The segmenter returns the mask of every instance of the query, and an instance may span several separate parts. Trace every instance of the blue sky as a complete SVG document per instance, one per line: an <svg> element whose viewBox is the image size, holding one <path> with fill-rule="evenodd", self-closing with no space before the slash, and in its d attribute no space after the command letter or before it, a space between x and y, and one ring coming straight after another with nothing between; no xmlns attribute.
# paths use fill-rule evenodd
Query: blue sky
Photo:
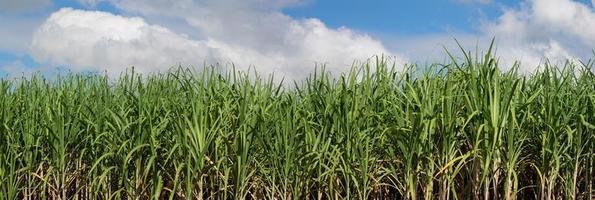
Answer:
<svg viewBox="0 0 595 200"><path fill-rule="evenodd" d="M515 6L514 1L504 1L496 3L483 4L479 3L465 3L460 1L450 0L429 0L405 1L375 0L371 1L353 0L349 1L331 0L325 1L316 1L303 6L298 6L284 10L284 12L292 16L301 17L315 17L322 20L332 27L346 26L357 29L374 32L379 32L395 34L422 34L442 32L453 29L461 31L473 32L480 19L485 18L492 18L496 17L501 13L500 6Z"/></svg>
<svg viewBox="0 0 595 200"><path fill-rule="evenodd" d="M133 65L147 72L160 71L177 64L197 66L206 63L232 63L242 66L256 66L259 71L267 73L274 72L297 78L310 71L315 62L330 64L331 71L343 72L353 60L364 60L374 55L388 55L397 63L423 63L444 57L442 46L452 46L454 37L470 48L479 45L483 48L492 36L497 38L499 51L503 61L520 60L527 64L526 71L534 70L545 59L588 59L595 44L595 14L592 1L552 0L499 1L493 0L420 0L415 1L363 0L191 0L184 1L152 0L1 0L0 5L0 21L6 28L0 29L0 75L4 76L35 71L47 72L59 67L75 71L104 71L115 74Z"/></svg>

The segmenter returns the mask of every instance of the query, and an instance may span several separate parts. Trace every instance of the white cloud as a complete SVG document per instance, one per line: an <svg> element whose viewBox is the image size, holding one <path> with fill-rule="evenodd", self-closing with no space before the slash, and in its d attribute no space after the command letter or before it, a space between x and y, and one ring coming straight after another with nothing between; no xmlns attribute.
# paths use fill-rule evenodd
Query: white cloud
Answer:
<svg viewBox="0 0 595 200"><path fill-rule="evenodd" d="M593 9L585 4L569 0L531 0L522 5L519 9L508 9L495 21L484 24L483 29L483 34L487 36L495 36L498 41L498 48L499 55L509 64L515 59L519 59L525 64L523 70L528 71L534 70L537 65L547 58L555 62L561 62L567 59L584 59L591 56L591 51L595 46L595 13Z"/></svg>
<svg viewBox="0 0 595 200"><path fill-rule="evenodd" d="M400 37L391 41L397 45L392 46L399 54L389 51L379 40L347 28L330 28L318 19L296 19L282 13L284 7L304 4L302 0L222 0L218 1L196 0L171 1L167 0L105 0L114 5L127 15L136 15L144 17L125 17L102 12L63 9L53 14L35 34L32 49L35 60L58 65L71 65L74 69L89 70L106 70L118 72L128 66L134 65L145 71L153 71L163 69L178 63L199 65L205 62L234 62L241 70L253 65L260 72L268 73L273 72L293 78L300 78L312 71L316 61L329 64L328 69L335 72L345 71L354 60L360 60L381 54L396 56L399 65L406 61L402 55L412 58L416 61L436 61L436 57L444 58L443 45L455 51L452 38L457 38L470 50L474 50L476 45L485 50L487 42L494 36L497 40L497 53L504 69L510 67L516 59L523 63L521 70L527 72L533 71L546 57L555 62L563 61L568 58L589 58L595 43L595 12L590 4L567 0L527 0L516 8L505 8L502 15L495 20L483 22L477 34L455 33ZM148 23L146 19L163 19L167 21L176 21L176 25L165 27ZM81 0L93 3L101 0Z"/></svg>
<svg viewBox="0 0 595 200"><path fill-rule="evenodd" d="M125 17L103 12L63 9L53 14L35 33L33 42L31 33L42 20L29 16L15 16L0 14L0 23L12 28L0 29L0 50L21 55L30 51L34 58L43 65L64 65L76 70L106 70L112 73L118 73L126 67L134 65L141 71L152 71L161 70L177 64L201 65L203 61L214 62L235 62L242 70L253 64L258 71L266 73L273 72L295 78L299 78L311 72L315 62L327 62L330 70L336 72L344 71L355 58L361 60L376 54L403 55L416 61L442 62L445 57L441 45L455 50L452 38L456 38L472 51L478 42L481 50L486 48L486 43L494 35L497 39L497 52L507 69L515 59L523 62L523 71L531 72L546 57L554 61L562 61L567 58L590 58L595 42L595 13L591 4L567 0L527 0L517 8L507 8L497 20L484 22L478 34L455 33L397 37L392 39L392 52L387 50L382 42L364 34L345 28L336 29L327 27L319 19L295 19L282 13L280 9L305 3L309 0L223 0L217 1L197 0L172 0L78 0L89 7L101 1L106 1L118 7L126 16L139 15L143 17ZM12 11L38 9L31 2L47 6L46 0L27 0L19 2L0 1L0 10L7 9ZM456 0L471 3L490 3L485 0ZM399 56L399 64L406 60Z"/></svg>
<svg viewBox="0 0 595 200"><path fill-rule="evenodd" d="M509 69L516 60L521 62L520 71L527 73L532 72L547 59L551 62L556 63L564 62L568 59L575 60L585 60L593 57L592 51L595 47L595 10L587 3L568 0L531 0L523 2L518 8L504 8L503 12L497 19L490 21L484 21L477 34L459 33L444 33L416 36L403 36L384 40L396 45L397 52L408 52L402 54L416 61L442 62L446 60L442 46L455 53L460 53L453 38L457 39L467 51L487 50L490 41L494 36L496 40L496 54L500 61L500 68Z"/></svg>
<svg viewBox="0 0 595 200"><path fill-rule="evenodd" d="M192 38L157 25L152 25L137 17L130 18L103 12L62 9L51 16L34 35L32 53L36 60L57 65L70 65L73 69L90 70L96 69L115 71L121 70L130 65L134 65L146 71L152 71L167 68L177 63L199 65L206 61L234 62L241 69L246 69L252 64L259 72L280 74L291 79L303 77L313 70L316 62L328 63L328 69L335 72L346 71L354 60L363 60L375 55L393 55L380 42L367 35L355 32L347 28L332 29L327 27L319 19L294 19L277 11L283 7L297 5L304 2L299 0L259 0L241 1L235 0L213 1L192 1L188 0L176 1L156 0L148 1L122 0L111 2L126 12L140 14L149 18L156 16L183 19L197 34Z"/></svg>
<svg viewBox="0 0 595 200"><path fill-rule="evenodd" d="M328 69L336 72L345 71L354 60L362 60L374 55L396 55L385 49L381 42L365 34L357 33L345 27L337 29L328 28L319 19L294 19L280 12L283 7L299 5L308 2L303 0L247 0L193 1L189 0L183 1L153 0L149 1L131 0L112 0L115 5L121 9L147 16L166 16L182 18L199 32L204 37L231 47L225 49L222 55L238 55L230 59L241 65L253 64L265 72L275 71L291 76L304 76L314 68L314 62L324 62L328 64ZM252 56L244 56L245 52L238 54L235 49L250 50ZM402 57L398 57L400 62L404 61Z"/></svg>
<svg viewBox="0 0 595 200"><path fill-rule="evenodd" d="M21 12L32 11L44 8L50 5L51 5L51 0L4 0L0 1L0 11L7 12Z"/></svg>
<svg viewBox="0 0 595 200"><path fill-rule="evenodd" d="M504 7L501 15L494 20L484 20L476 33L439 33L413 36L409 35L401 36L386 36L382 39L388 47L416 62L427 63L448 61L443 49L444 46L456 55L461 55L453 38L457 39L467 51L479 50L480 54L486 51L492 38L496 37L496 54L500 61L500 68L509 69L515 61L521 61L520 72L531 73L547 59L551 62L556 63L564 62L568 59L575 60L579 59L584 61L593 57L592 51L595 47L595 9L588 3L584 3L568 0L528 0L523 2L516 8Z"/></svg>
<svg viewBox="0 0 595 200"><path fill-rule="evenodd" d="M75 70L105 70L111 73L117 73L129 66L133 65L142 71L152 71L170 67L178 63L199 63L210 57L208 45L202 41L194 41L160 26L147 24L142 18L128 18L98 11L86 11L64 8L52 14L42 26L35 32L30 52L37 61L54 65L65 65Z"/></svg>

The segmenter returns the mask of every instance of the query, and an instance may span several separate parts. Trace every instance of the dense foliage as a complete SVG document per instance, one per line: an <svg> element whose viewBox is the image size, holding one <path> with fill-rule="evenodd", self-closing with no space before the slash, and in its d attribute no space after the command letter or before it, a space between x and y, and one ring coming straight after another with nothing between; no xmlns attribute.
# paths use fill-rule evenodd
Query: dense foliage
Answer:
<svg viewBox="0 0 595 200"><path fill-rule="evenodd" d="M48 80L38 76L0 82L0 199L34 199L47 198L70 199L241 199L245 198L270 199L595 199L595 80L590 63L568 63L558 66L545 64L533 74L522 75L517 72L518 66L504 72L499 70L497 60L488 55L474 58L469 54L447 65L395 67L380 59L354 68L343 76L332 76L320 70L305 81L288 84L233 71L220 73L212 67L198 72L180 69L165 73L142 76L129 71L116 80L100 75L72 74Z"/></svg>

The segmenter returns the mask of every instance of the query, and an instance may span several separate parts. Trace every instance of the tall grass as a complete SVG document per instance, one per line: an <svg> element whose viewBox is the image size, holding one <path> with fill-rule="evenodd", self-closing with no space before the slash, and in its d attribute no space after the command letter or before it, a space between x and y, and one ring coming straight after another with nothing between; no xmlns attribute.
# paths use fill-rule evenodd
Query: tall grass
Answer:
<svg viewBox="0 0 595 200"><path fill-rule="evenodd" d="M100 75L71 74L49 81L39 75L14 81L0 80L0 199L332 199L593 199L595 180L595 76L592 72L592 63L577 64L570 62L560 66L545 64L538 72L528 75L517 74L518 65L507 71L500 71L497 60L488 53L480 57L467 53L445 65L433 65L422 68L412 65L400 69L381 59L354 67L348 74L333 76L320 69L307 79L291 86L252 74L234 71L220 72L211 67L199 72L185 69L145 76L129 71L115 81Z"/></svg>

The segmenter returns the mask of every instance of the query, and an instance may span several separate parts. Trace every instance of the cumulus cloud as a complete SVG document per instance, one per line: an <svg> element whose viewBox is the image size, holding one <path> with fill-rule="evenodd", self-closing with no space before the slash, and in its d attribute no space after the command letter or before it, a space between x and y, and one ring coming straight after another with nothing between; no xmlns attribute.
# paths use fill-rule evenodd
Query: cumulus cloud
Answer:
<svg viewBox="0 0 595 200"><path fill-rule="evenodd" d="M63 8L50 16L47 20L34 34L30 52L36 60L43 63L66 66L76 70L93 70L108 71L108 73L116 73L130 66L137 66L140 71L153 71L170 67L178 63L191 63L202 62L204 58L212 57L208 44L203 41L195 41L157 25L150 25L140 18L134 17L130 18L119 16L105 12L76 10L69 8Z"/></svg>
<svg viewBox="0 0 595 200"><path fill-rule="evenodd" d="M443 46L457 54L458 48L453 38L457 39L466 50L485 52L492 38L496 38L496 54L499 59L501 68L508 69L517 61L521 61L520 72L529 73L534 71L547 60L553 63L561 63L570 60L581 60L585 61L594 57L592 53L595 48L595 10L588 2L583 3L570 0L526 0L515 8L503 7L502 14L493 20L483 20L476 33L465 33L457 32L429 34L412 36L408 35L383 38L388 47L417 62L443 62L449 59L445 57Z"/></svg>
<svg viewBox="0 0 595 200"><path fill-rule="evenodd" d="M554 62L580 58L589 58L595 43L595 13L591 5L569 0L529 0L514 8L505 8L501 16L494 20L483 22L477 34L461 33L438 34L422 36L406 36L393 40L393 51L389 51L381 41L348 28L330 28L316 18L296 19L281 12L283 8L304 4L304 0L222 0L218 1L196 0L172 1L168 0L84 0L92 4L102 1L112 4L128 16L135 15L140 17L126 17L103 12L63 9L53 14L35 33L31 51L37 61L59 65L66 65L78 70L103 70L118 72L132 64L142 71L152 71L164 69L176 64L197 66L206 61L210 63L218 62L233 63L242 70L254 65L256 71L279 74L291 78L300 78L312 71L315 63L326 63L332 72L346 71L354 60L363 60L373 55L393 55L399 65L407 61L402 55L412 58L416 61L437 60L431 56L443 56L442 45L453 47L452 38L457 38L466 46L473 48L478 43L483 43L479 49L485 49L485 43L493 37L497 38L497 53L504 68L509 68L516 59L522 62L522 71L531 72L547 58ZM150 23L147 19L164 19L176 21L176 25L161 26Z"/></svg>
<svg viewBox="0 0 595 200"><path fill-rule="evenodd" d="M583 59L591 57L591 51L595 46L595 12L593 8L583 3L569 0L532 0L523 4L517 9L507 9L503 13L496 21L485 23L482 29L484 34L497 37L498 41L499 55L510 63L514 60L521 60L524 65L523 71L531 71L535 69L539 63L543 63L545 58L551 59L549 61L559 62L569 59Z"/></svg>
<svg viewBox="0 0 595 200"><path fill-rule="evenodd" d="M318 19L294 19L280 12L283 7L298 5L305 2L300 0L268 0L176 1L158 0L146 1L124 0L114 0L110 2L126 12L146 17L156 16L183 19L192 31L197 31L196 37L190 37L184 34L176 33L165 27L150 24L140 17L126 17L98 11L87 11L65 8L51 15L33 36L32 51L33 57L41 62L59 65L68 65L74 69L120 71L132 65L145 71L153 71L167 68L175 64L190 65L200 65L204 62L210 63L215 62L233 63L241 69L246 69L250 66L263 73L274 73L292 79L302 78L314 69L316 63L324 63L328 65L327 69L336 72L347 71L354 60L363 60L375 55L395 56L378 41L365 34L359 33L344 27L336 29L330 28Z"/></svg>

